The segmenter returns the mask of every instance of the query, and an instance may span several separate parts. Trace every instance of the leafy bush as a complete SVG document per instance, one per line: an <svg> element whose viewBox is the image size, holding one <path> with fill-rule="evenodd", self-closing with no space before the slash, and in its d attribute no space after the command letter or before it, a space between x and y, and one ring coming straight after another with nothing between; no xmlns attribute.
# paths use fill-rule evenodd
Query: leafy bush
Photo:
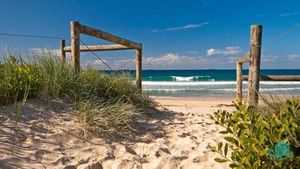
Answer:
<svg viewBox="0 0 300 169"><path fill-rule="evenodd" d="M10 57L5 58L4 62L0 65L0 105L4 105L10 103L12 103L14 100L17 101L23 98L25 93L28 93L28 97L32 97L36 96L38 91L40 88L39 81L40 83L40 77L34 67L25 63L13 56L8 56Z"/></svg>
<svg viewBox="0 0 300 169"><path fill-rule="evenodd" d="M214 114L214 118L217 124L223 126L226 130L219 132L225 135L226 144L219 142L219 143L215 151L220 154L223 158L216 158L216 162L230 162L230 168L268 168L272 169L287 168L300 168L300 146L299 142L300 138L300 107L299 100L293 99L289 99L281 104L277 104L275 109L269 106L262 109L252 107L248 107L244 104L240 103L236 104L236 110L232 113L220 110Z"/></svg>

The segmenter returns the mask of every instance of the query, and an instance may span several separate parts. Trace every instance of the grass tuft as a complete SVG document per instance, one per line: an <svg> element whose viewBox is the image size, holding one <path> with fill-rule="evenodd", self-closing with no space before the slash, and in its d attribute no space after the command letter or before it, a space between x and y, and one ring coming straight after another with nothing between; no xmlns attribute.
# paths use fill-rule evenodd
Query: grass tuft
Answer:
<svg viewBox="0 0 300 169"><path fill-rule="evenodd" d="M136 119L140 116L143 109L151 104L151 100L146 96L139 92L136 86L133 82L129 74L125 73L113 73L109 75L101 71L91 69L82 71L79 75L74 74L71 65L62 61L61 58L48 51L42 51L25 63L21 58L16 57L11 54L4 57L4 61L0 63L0 105L5 105L18 102L24 103L27 98L39 98L46 101L57 100L71 100L71 104L78 121L89 131L95 134L108 136L115 135L124 135L134 130L132 126Z"/></svg>

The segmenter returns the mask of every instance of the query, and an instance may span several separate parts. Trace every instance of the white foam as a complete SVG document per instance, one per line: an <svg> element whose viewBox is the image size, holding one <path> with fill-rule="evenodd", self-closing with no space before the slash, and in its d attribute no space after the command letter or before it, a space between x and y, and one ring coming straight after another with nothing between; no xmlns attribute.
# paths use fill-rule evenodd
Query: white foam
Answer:
<svg viewBox="0 0 300 169"><path fill-rule="evenodd" d="M148 88L142 90L146 91L150 91L149 92L153 91L168 92L172 92L189 91L218 91L233 92L233 93L237 90L232 88L220 89L212 89L196 88L187 89L183 88L164 88L150 89L146 89ZM287 91L300 90L300 88L270 88L262 88L261 87L260 92L277 91ZM243 91L245 92L249 90L245 89Z"/></svg>
<svg viewBox="0 0 300 169"><path fill-rule="evenodd" d="M178 81L190 81L197 80L199 78L210 78L210 76L190 76L186 77L180 76L170 76L173 80Z"/></svg>
<svg viewBox="0 0 300 169"><path fill-rule="evenodd" d="M217 85L234 85L237 83L234 81L178 81L174 82L168 81L144 81L141 83L145 86L198 86ZM300 82L286 81L261 81L260 84L265 85L300 85ZM247 80L242 83L244 84L248 84Z"/></svg>
<svg viewBox="0 0 300 169"><path fill-rule="evenodd" d="M143 81L142 83L143 85L156 86L190 86L207 85L223 85L234 84L237 82L225 81L206 81L204 82L205 81L198 82L200 81L194 82L188 82L182 81L177 82L163 81Z"/></svg>
<svg viewBox="0 0 300 169"><path fill-rule="evenodd" d="M259 91L287 91L296 90L300 90L300 87L296 87L294 88L260 88ZM236 89L208 89L206 90L210 90L225 91L236 91ZM242 91L248 91L247 88Z"/></svg>

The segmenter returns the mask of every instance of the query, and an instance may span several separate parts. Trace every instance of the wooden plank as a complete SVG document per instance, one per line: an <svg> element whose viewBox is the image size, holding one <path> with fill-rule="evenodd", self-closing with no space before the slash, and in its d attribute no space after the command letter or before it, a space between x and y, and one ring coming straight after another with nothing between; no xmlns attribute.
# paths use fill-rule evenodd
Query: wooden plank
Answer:
<svg viewBox="0 0 300 169"><path fill-rule="evenodd" d="M242 72L242 62L241 64L238 60L236 63L236 83L237 81L236 88L236 100L238 101L242 101L243 94L242 91L242 75L243 77Z"/></svg>
<svg viewBox="0 0 300 169"><path fill-rule="evenodd" d="M120 50L126 50L133 49L135 48L130 48L126 46L117 44L115 45L92 45L84 46L80 46L80 51L84 52L87 51L103 51ZM65 52L69 52L71 51L71 47L70 46L66 46L65 48L64 46L64 50Z"/></svg>
<svg viewBox="0 0 300 169"><path fill-rule="evenodd" d="M256 106L258 103L259 82L260 72L261 49L262 35L262 26L260 25L252 25L251 28L250 47L250 61L249 72L249 76L248 83L249 81L248 88L248 105L251 106Z"/></svg>
<svg viewBox="0 0 300 169"><path fill-rule="evenodd" d="M61 40L60 45L60 54L64 63L65 63L66 59L66 52L64 51L65 45L65 40ZM70 50L71 52L71 48L70 46Z"/></svg>
<svg viewBox="0 0 300 169"><path fill-rule="evenodd" d="M136 85L140 92L142 91L142 49L136 49Z"/></svg>
<svg viewBox="0 0 300 169"><path fill-rule="evenodd" d="M80 26L79 22L71 22L71 48L72 64L74 68L75 73L79 73L80 71Z"/></svg>
<svg viewBox="0 0 300 169"><path fill-rule="evenodd" d="M237 59L238 64L239 63L245 63L250 61L250 60L249 56L244 56Z"/></svg>
<svg viewBox="0 0 300 169"><path fill-rule="evenodd" d="M108 33L100 30L99 29L95 29L84 25L80 25L80 32L84 34L92 36L109 41L126 46L130 48L141 49L141 44L125 39Z"/></svg>
<svg viewBox="0 0 300 169"><path fill-rule="evenodd" d="M263 81L300 81L300 76L292 75L267 75L265 76L260 76L260 80ZM248 80L248 76L243 76L243 80L246 81Z"/></svg>

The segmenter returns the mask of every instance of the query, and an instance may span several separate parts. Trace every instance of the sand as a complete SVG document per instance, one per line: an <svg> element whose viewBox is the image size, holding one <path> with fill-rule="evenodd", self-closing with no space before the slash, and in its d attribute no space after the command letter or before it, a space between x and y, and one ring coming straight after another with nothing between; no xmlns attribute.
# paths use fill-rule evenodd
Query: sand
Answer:
<svg viewBox="0 0 300 169"><path fill-rule="evenodd" d="M58 168L73 169L111 169L173 169L177 168L188 169L199 169L203 168L207 169L211 168L216 169L228 168L227 164L219 164L213 160L218 155L210 151L222 137L218 132L223 129L214 124L213 120L208 117L216 110L221 109L232 110L232 98L209 99L170 97L152 97L157 103L157 110L149 110L149 118L145 119L147 122L144 127L148 131L141 135L135 136L132 140L122 141L108 141L101 138L86 136L73 114L68 111L70 107L61 103L52 103L45 106L40 100L31 100L26 103L23 108L21 119L16 126L12 112L12 106L4 108L0 108L0 169L13 168L23 169L36 168L46 168L54 169Z"/></svg>

